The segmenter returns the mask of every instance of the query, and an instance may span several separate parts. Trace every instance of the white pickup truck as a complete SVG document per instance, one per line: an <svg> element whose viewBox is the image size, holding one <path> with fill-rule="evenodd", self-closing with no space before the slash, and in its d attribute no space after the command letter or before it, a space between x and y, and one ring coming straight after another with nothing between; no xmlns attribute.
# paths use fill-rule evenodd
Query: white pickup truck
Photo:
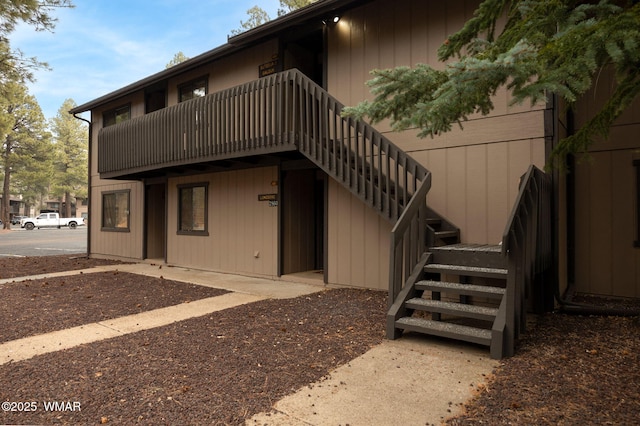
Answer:
<svg viewBox="0 0 640 426"><path fill-rule="evenodd" d="M78 226L84 225L84 218L60 218L58 213L43 213L34 218L23 218L20 223L22 228L29 230L33 230L34 228L55 227L60 228L67 225L70 229L74 229Z"/></svg>

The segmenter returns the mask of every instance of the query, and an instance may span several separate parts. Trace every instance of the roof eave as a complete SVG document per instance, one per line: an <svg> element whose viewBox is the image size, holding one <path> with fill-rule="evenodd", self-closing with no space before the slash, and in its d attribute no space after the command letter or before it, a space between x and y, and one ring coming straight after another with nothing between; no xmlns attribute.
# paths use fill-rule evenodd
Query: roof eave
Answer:
<svg viewBox="0 0 640 426"><path fill-rule="evenodd" d="M294 25L316 18L329 18L330 15L346 8L353 3L363 3L367 1L347 0L321 0L309 5L293 11L259 26L232 37L228 37L228 43L234 45L247 45L278 33Z"/></svg>
<svg viewBox="0 0 640 426"><path fill-rule="evenodd" d="M330 14L337 13L348 8L353 4L365 3L371 0L320 0L316 2L277 18L262 25L235 36L229 37L227 43L165 70L159 72L129 85L71 109L68 113L75 114L82 113L109 102L128 95L149 86L200 66L205 63L215 60L244 48L249 45L257 43L290 27L318 17L328 18Z"/></svg>

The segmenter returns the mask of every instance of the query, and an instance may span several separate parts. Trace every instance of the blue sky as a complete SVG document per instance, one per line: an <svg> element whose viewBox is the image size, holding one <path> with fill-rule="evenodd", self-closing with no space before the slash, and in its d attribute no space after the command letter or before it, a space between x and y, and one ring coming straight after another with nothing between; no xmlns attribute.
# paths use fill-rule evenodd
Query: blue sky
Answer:
<svg viewBox="0 0 640 426"><path fill-rule="evenodd" d="M47 120L55 116L65 99L71 98L79 105L162 70L177 52L181 51L190 58L226 43L231 30L240 28L240 20L247 20L246 11L257 4L268 12L272 19L277 16L279 0L74 0L76 8L53 11L58 20L54 33L36 32L31 26L21 25L10 37L12 47L22 50L25 55L48 63L52 70L36 72L37 82L29 84L29 92L36 97Z"/></svg>

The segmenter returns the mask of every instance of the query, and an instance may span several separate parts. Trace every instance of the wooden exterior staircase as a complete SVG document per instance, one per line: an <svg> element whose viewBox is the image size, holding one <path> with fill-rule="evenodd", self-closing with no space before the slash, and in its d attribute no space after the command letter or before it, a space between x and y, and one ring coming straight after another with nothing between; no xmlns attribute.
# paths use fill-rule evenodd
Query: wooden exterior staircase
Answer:
<svg viewBox="0 0 640 426"><path fill-rule="evenodd" d="M197 170L220 170L230 163L263 156L273 158L297 150L393 225L390 240L388 338L396 338L405 330L459 339L490 346L492 357L499 358L512 355L518 335L524 325L525 294L538 294L537 280L550 266L550 239L549 178L533 165L523 178L518 197L505 231L501 246L460 246L460 233L457 227L426 205L432 177L427 169L367 123L342 116L343 105L298 70L293 69L173 106L102 129L98 136L98 170L102 178L137 179L189 168Z"/></svg>
<svg viewBox="0 0 640 426"><path fill-rule="evenodd" d="M429 248L423 276L406 295L401 311L396 314L400 318L393 317L392 330L395 338L404 330L439 336L488 346L492 344L492 327L498 315L499 305L506 292L507 270L506 260L502 255L501 247L497 245L481 245L454 244Z"/></svg>
<svg viewBox="0 0 640 426"><path fill-rule="evenodd" d="M532 302L536 294L541 294L551 263L550 212L550 181L548 176L532 165L522 179L518 197L509 219L500 245L448 244L442 237L455 238L453 231L445 233L439 229L432 229L431 244L406 276L395 271L397 278L404 277L404 286L394 287L398 282L392 275L390 293L395 294L387 316L387 338L394 339L408 331L469 342L490 347L491 357L498 359L513 355L517 338L525 329L527 309L540 309L534 306L544 304L544 293ZM428 218L426 227L441 226L440 219ZM396 245L396 255L400 257L405 250Z"/></svg>

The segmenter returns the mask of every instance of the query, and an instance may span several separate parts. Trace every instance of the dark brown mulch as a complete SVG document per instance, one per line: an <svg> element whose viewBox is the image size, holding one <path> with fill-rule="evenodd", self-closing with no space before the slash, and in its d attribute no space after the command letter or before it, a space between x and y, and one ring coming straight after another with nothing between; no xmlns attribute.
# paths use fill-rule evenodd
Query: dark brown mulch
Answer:
<svg viewBox="0 0 640 426"><path fill-rule="evenodd" d="M228 291L186 283L112 271L113 272L92 273L0 284L0 293L2 308L0 312L0 343L34 335L110 319L223 294Z"/></svg>
<svg viewBox="0 0 640 426"><path fill-rule="evenodd" d="M465 405L465 414L446 422L450 425L624 425L640 424L640 320L636 317L581 316L555 313L542 316L532 330L524 335L515 356L504 360L487 383L479 388L477 396Z"/></svg>
<svg viewBox="0 0 640 426"><path fill-rule="evenodd" d="M384 338L386 293L365 290L339 289L287 300L265 300L161 327L0 366L0 401L35 401L39 405L36 412L0 412L0 423L73 424L240 424L257 413L270 410L277 400L321 378L335 368L364 353ZM42 401L68 401L81 403L81 411L45 412Z"/></svg>
<svg viewBox="0 0 640 426"><path fill-rule="evenodd" d="M290 300L262 301L167 326L0 366L0 401L35 401L39 410L34 413L0 412L0 424L134 424L241 424L255 413L266 411L281 397L317 380L337 366L348 362L382 340L384 331L385 293L359 290L334 290ZM633 317L580 316L554 313L541 316L522 338L515 356L504 360L485 384L478 386L477 396L464 405L465 414L446 421L451 425L523 424L528 425L638 424L640 414L640 319ZM43 401L81 403L82 412L44 412ZM615 308L637 307L638 302L629 303L578 297L576 301ZM56 267L60 257L41 258L41 268ZM128 297L136 299L147 286L136 285L129 288ZM62 329L63 315L52 315L47 321ZM16 303L0 298L3 314ZM7 263L16 259L0 259L0 272ZM12 321L2 320L3 327Z"/></svg>
<svg viewBox="0 0 640 426"><path fill-rule="evenodd" d="M14 278L49 273L77 270L105 265L123 264L123 262L112 260L89 258L83 255L79 254L77 255L43 256L39 256L16 258L0 258L0 279Z"/></svg>

